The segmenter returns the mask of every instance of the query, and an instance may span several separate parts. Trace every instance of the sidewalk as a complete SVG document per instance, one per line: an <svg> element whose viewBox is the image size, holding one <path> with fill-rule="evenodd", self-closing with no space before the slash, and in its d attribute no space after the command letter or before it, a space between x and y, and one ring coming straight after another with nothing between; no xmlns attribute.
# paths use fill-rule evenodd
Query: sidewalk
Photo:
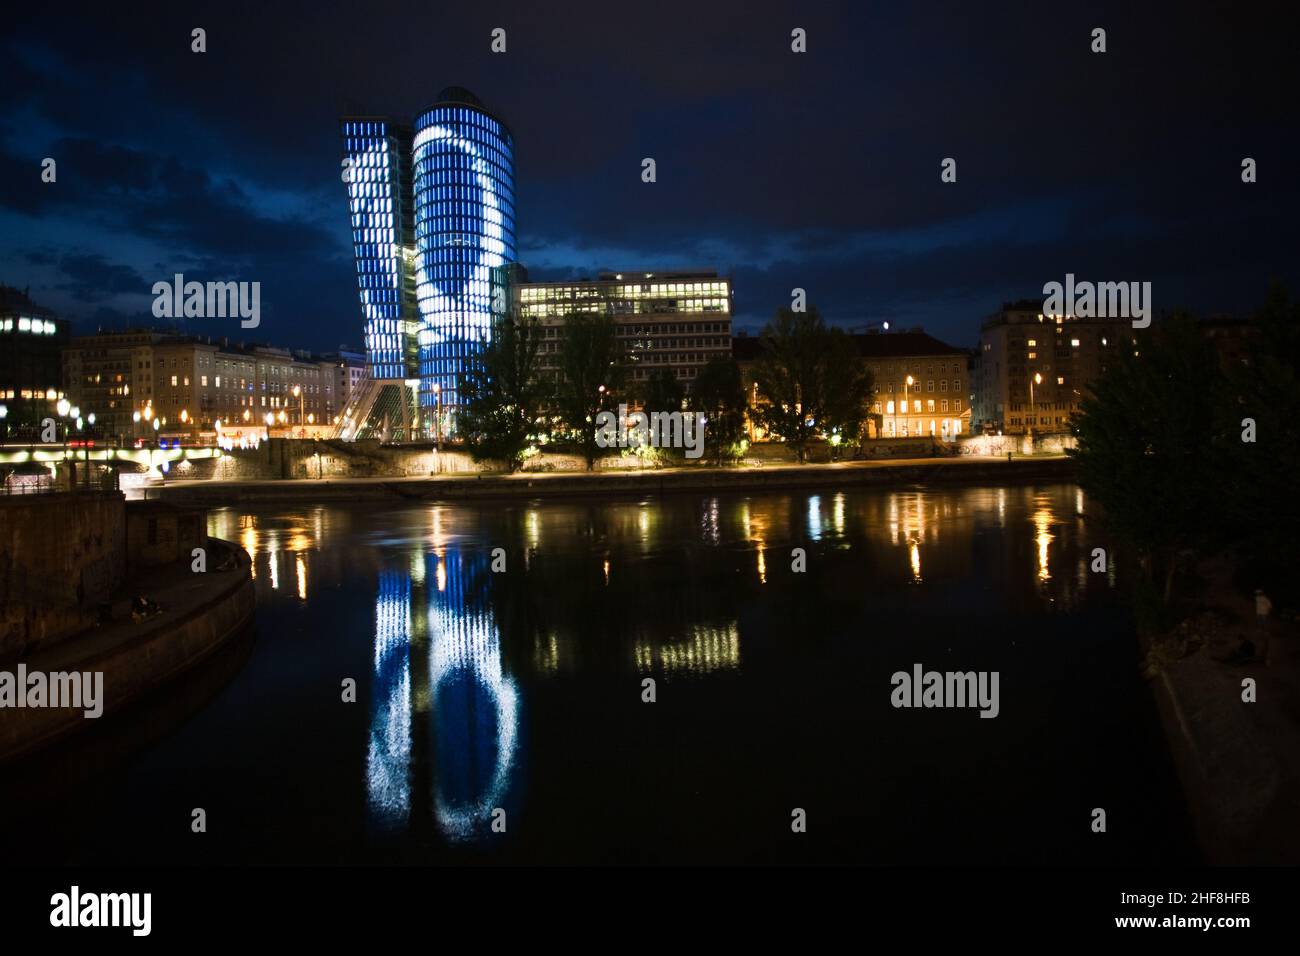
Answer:
<svg viewBox="0 0 1300 956"><path fill-rule="evenodd" d="M1162 658L1154 686L1204 850L1212 863L1243 865L1294 863L1300 856L1300 630L1294 623L1270 618L1267 627L1270 643L1268 667L1258 659L1242 663L1225 661L1244 637L1261 646L1252 597L1232 590L1221 568L1216 568L1194 614L1181 624L1175 637L1156 644L1155 655ZM1242 702L1244 678L1256 681L1255 703ZM1186 656L1172 659L1171 648L1178 643Z"/></svg>
<svg viewBox="0 0 1300 956"><path fill-rule="evenodd" d="M542 495L641 494L702 491L711 492L863 485L911 485L921 483L952 483L1071 480L1074 472L1073 461L1064 456L1008 459L968 456L964 457L872 460L800 465L788 464L731 467L687 466L620 471L568 472L466 473L388 477L168 481L157 491L161 499L219 504L253 500L272 500L428 498L529 497Z"/></svg>

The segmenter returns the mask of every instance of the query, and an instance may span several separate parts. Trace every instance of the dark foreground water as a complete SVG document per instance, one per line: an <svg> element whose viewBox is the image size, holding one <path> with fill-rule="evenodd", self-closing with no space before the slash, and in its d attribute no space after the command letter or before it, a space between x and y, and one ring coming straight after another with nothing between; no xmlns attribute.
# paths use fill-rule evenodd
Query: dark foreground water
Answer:
<svg viewBox="0 0 1300 956"><path fill-rule="evenodd" d="M116 726L25 770L7 789L22 810L4 813L2 844L36 862L123 862L843 861L873 863L1173 863L1191 859L1184 809L1147 689L1140 681L1121 577L1090 572L1091 548L1108 545L1075 486L669 497L665 499L217 510L209 532L241 543L254 557L258 606L255 634ZM975 709L894 709L890 675L924 665L926 670L999 671L999 716L982 720ZM192 809L206 811L207 833L191 833ZM1107 833L1092 833L1093 808L1106 810ZM792 571L792 548L805 549L807 571ZM807 832L791 832L794 809L806 811ZM643 702L643 679L654 679L656 702ZM356 702L343 702L347 679L356 681Z"/></svg>

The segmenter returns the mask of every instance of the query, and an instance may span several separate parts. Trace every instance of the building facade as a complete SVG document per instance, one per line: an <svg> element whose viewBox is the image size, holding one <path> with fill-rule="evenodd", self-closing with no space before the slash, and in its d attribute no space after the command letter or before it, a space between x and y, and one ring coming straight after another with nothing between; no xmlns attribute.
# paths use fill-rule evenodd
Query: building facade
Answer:
<svg viewBox="0 0 1300 956"><path fill-rule="evenodd" d="M612 316L630 368L629 379L633 386L648 379L657 369L668 369L689 394L696 377L710 359L731 355L732 286L730 280L711 271L599 273L598 278L552 282L520 282L512 286L515 313L524 319L537 319L543 328L540 361L543 372L553 374L558 370L563 341L565 316L576 312Z"/></svg>
<svg viewBox="0 0 1300 956"><path fill-rule="evenodd" d="M443 90L436 103L416 119L412 148L415 239L416 296L421 318L419 337L420 406L426 410L439 405L453 416L458 405L460 379L492 331L494 319L506 316L510 302L499 269L516 260L514 138L504 123L487 111L475 96L460 87Z"/></svg>
<svg viewBox="0 0 1300 956"><path fill-rule="evenodd" d="M1044 315L1039 300L1024 300L1008 304L982 322L974 403L974 428L984 433L1029 434L1068 432L1070 417L1079 410L1086 386L1105 370L1108 360L1124 348L1132 348L1135 343L1131 320L1114 318L1082 318L1072 315Z"/></svg>
<svg viewBox="0 0 1300 956"><path fill-rule="evenodd" d="M64 355L64 382L69 399L81 407L84 415L95 413L98 433L126 441L158 435L196 439L216 433L219 421L223 432L264 434L267 428L292 428L331 423L339 408L336 362L305 353L259 345L245 345L207 338L167 335L146 329L75 337Z"/></svg>
<svg viewBox="0 0 1300 956"><path fill-rule="evenodd" d="M417 373L419 314L416 303L414 212L411 185L411 128L384 117L345 116L341 122L345 171L368 374L375 380L404 381Z"/></svg>
<svg viewBox="0 0 1300 956"><path fill-rule="evenodd" d="M61 355L70 338L70 325L52 312L33 303L26 293L0 284L0 437L26 435L46 418L57 417L58 402L65 397L62 378Z"/></svg>
<svg viewBox="0 0 1300 956"><path fill-rule="evenodd" d="M950 441L970 432L971 415L966 351L934 338L919 329L905 331L853 334L849 337L861 360L872 373L872 392L868 400L866 438L929 437ZM732 348L750 390L751 405L763 401L753 377L753 369L764 353L761 337L738 337ZM760 440L765 437L758 425L751 425L750 440Z"/></svg>
<svg viewBox="0 0 1300 956"><path fill-rule="evenodd" d="M508 127L465 88L449 87L410 126L387 117L348 116L342 119L344 158L367 357L368 394L356 395L348 406L342 434L353 438L376 433L373 422L383 417L385 435L393 422L401 438L411 439L436 430L445 435L453 431L462 377L493 329L494 320L506 316L510 303L505 267L516 260L514 141ZM441 425L431 422L436 413L445 416ZM409 402L408 383L415 393L415 403Z"/></svg>

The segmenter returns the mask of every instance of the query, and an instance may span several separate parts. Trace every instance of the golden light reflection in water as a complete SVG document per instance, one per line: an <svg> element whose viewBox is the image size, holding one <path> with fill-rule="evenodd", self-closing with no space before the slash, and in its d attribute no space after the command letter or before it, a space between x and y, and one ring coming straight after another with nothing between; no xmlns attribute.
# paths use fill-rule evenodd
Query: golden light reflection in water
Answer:
<svg viewBox="0 0 1300 956"><path fill-rule="evenodd" d="M437 590L440 592L446 592L447 578L445 562L440 556L437 561L436 572L436 578Z"/></svg>
<svg viewBox="0 0 1300 956"><path fill-rule="evenodd" d="M832 524L837 535L843 535L845 527L845 513L846 501L844 492L839 492L834 496L832 510Z"/></svg>
<svg viewBox="0 0 1300 956"><path fill-rule="evenodd" d="M891 494L888 501L890 538L897 545L906 545L912 583L922 582L921 559L921 546L925 540L926 534L925 495L919 492L909 495Z"/></svg>
<svg viewBox="0 0 1300 956"><path fill-rule="evenodd" d="M738 628L734 621L722 627L692 626L690 639L677 643L656 643L639 639L634 646L634 657L638 670L643 673L657 670L661 672L687 672L699 675L738 667L740 663Z"/></svg>
<svg viewBox="0 0 1300 956"><path fill-rule="evenodd" d="M307 574L305 561L302 555L298 554L296 558L297 591L299 599L305 601L307 600Z"/></svg>
<svg viewBox="0 0 1300 956"><path fill-rule="evenodd" d="M1035 498L1035 511L1033 517L1038 566L1037 576L1040 581L1047 582L1051 577L1049 563L1049 545L1055 539L1050 530L1054 519L1054 515L1049 506L1049 498L1040 495Z"/></svg>
<svg viewBox="0 0 1300 956"><path fill-rule="evenodd" d="M267 543L268 561L272 590L279 590L279 562L280 550L278 532L270 531L267 536Z"/></svg>
<svg viewBox="0 0 1300 956"><path fill-rule="evenodd" d="M429 532L431 544L434 551L441 554L446 542L443 531L443 510L441 506L434 505L430 510L429 518L430 522L430 528Z"/></svg>
<svg viewBox="0 0 1300 956"><path fill-rule="evenodd" d="M251 572L251 577L256 578L258 546L259 541L254 519L246 518L240 537L241 545L250 556Z"/></svg>
<svg viewBox="0 0 1300 956"><path fill-rule="evenodd" d="M533 664L538 673L547 676L553 675L558 671L560 662L560 647L556 633L553 632L544 636L540 635L534 638Z"/></svg>
<svg viewBox="0 0 1300 956"><path fill-rule="evenodd" d="M757 573L762 584L767 584L765 554L766 538L769 527L769 518L765 512L754 513L751 509L751 503L747 498L742 504L741 515L745 538L754 544L756 556Z"/></svg>

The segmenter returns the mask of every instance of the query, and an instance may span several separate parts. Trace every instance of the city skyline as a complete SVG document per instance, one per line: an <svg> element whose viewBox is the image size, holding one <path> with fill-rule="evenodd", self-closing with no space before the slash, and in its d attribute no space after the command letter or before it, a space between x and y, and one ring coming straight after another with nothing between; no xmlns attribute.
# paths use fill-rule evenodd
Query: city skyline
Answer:
<svg viewBox="0 0 1300 956"><path fill-rule="evenodd" d="M1296 135L1285 123L1285 91L1274 73L1283 38L1237 24L1228 14L1168 21L1116 7L1091 14L1031 12L986 25L955 8L933 58L899 63L904 52L924 48L925 13L766 8L737 17L705 10L647 20L627 37L596 7L549 19L525 8L484 15L442 10L434 31L404 12L380 7L350 29L283 49L292 13L260 13L238 27L220 10L162 11L125 32L90 11L56 36L21 14L8 40L12 100L0 114L2 281L23 288L85 334L99 325L138 325L148 315L151 285L180 271L205 279L262 282L266 338L321 351L363 339L338 160L338 115L362 111L414 117L447 85L468 86L510 123L517 143L518 254L535 282L621 270L713 268L735 283L735 330L755 333L798 286L832 323L849 328L886 320L971 348L983 317L1066 273L1152 282L1155 309L1247 313L1277 278L1296 288L1297 239L1276 214L1296 193L1281 164ZM104 106L126 90L137 100L139 116L122 118ZM188 322L192 334L230 335L217 319ZM1093 21L1109 30L1105 55L1088 50ZM1242 157L1258 162L1257 182L1241 182ZM206 29L206 53L190 52L190 31ZM941 182L941 160L956 158L957 182ZM58 161L57 181L40 181L45 157ZM795 27L807 31L807 53L790 50ZM642 159L656 160L656 182L642 182ZM1152 70L1196 57L1196 70ZM496 27L505 29L505 53L491 52ZM1061 116L1043 117L1043 102L1061 103Z"/></svg>

